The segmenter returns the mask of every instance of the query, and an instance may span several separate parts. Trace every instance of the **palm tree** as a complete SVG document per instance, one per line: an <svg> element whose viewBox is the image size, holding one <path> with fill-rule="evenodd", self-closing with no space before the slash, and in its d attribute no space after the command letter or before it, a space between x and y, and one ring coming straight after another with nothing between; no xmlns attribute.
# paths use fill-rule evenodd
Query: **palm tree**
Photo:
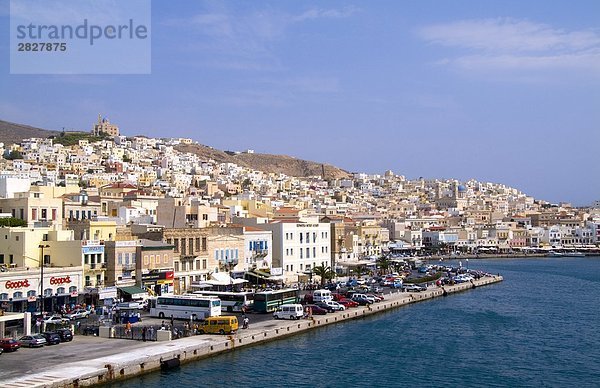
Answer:
<svg viewBox="0 0 600 388"><path fill-rule="evenodd" d="M387 273L392 263L391 262L388 258L387 256L383 255L377 259L377 265L379 269L383 271L383 273Z"/></svg>
<svg viewBox="0 0 600 388"><path fill-rule="evenodd" d="M319 266L315 266L312 270L315 275L320 276L321 282L321 287L324 287L326 280L329 280L334 278L335 274L332 270L330 266L321 265Z"/></svg>
<svg viewBox="0 0 600 388"><path fill-rule="evenodd" d="M356 277L360 279L360 278L363 274L367 273L367 270L365 266L359 265L353 271L356 276Z"/></svg>

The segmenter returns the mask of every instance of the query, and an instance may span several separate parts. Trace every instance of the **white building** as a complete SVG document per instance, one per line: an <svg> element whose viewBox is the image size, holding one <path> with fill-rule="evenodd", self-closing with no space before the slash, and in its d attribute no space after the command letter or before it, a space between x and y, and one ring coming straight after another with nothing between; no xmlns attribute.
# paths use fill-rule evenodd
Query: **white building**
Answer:
<svg viewBox="0 0 600 388"><path fill-rule="evenodd" d="M272 268L273 260L272 249L273 235L272 231L249 226L244 226L244 243L245 247L244 252L244 259L243 268L245 272L255 268L258 269L267 269L270 271Z"/></svg>
<svg viewBox="0 0 600 388"><path fill-rule="evenodd" d="M284 281L289 283L298 281L298 276L303 275L305 271L309 271L316 266L324 265L331 266L330 227L329 223L307 223L287 220L285 221L275 221L259 226L272 231L273 235L273 267L281 267L283 271Z"/></svg>

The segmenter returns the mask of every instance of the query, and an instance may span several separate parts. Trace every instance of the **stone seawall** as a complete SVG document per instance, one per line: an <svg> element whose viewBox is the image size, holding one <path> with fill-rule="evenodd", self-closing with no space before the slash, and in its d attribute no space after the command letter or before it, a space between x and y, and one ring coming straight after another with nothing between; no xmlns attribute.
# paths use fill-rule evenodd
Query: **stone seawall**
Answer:
<svg viewBox="0 0 600 388"><path fill-rule="evenodd" d="M286 337L319 327L351 319L358 319L412 303L431 299L502 281L502 276L480 278L472 282L442 287L431 287L426 291L418 293L407 293L399 292L386 295L386 300L367 307L352 308L348 310L296 321L271 320L254 324L250 329L238 331L236 335L222 336L214 335L194 336L167 342L149 343L145 347L90 360L73 362L36 375L27 375L17 380L1 382L3 387L81 387L119 381L160 369L164 365L172 366L182 364L240 348Z"/></svg>

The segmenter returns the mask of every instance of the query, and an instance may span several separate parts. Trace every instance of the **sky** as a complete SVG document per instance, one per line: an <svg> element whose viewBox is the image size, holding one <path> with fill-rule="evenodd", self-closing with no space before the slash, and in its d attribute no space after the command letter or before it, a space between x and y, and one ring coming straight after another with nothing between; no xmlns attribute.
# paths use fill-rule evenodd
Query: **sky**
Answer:
<svg viewBox="0 0 600 388"><path fill-rule="evenodd" d="M561 1L426 1L152 1L151 74L110 75L10 75L9 1L0 0L0 113L0 119L49 129L90 130L99 113L107 117L127 135L142 134L155 137L190 137L203 144L225 150L253 149L261 153L282 154L335 165L352 172L382 173L389 169L408 178L473 179L506 184L542 200L585 206L600 197L600 4L597 0Z"/></svg>

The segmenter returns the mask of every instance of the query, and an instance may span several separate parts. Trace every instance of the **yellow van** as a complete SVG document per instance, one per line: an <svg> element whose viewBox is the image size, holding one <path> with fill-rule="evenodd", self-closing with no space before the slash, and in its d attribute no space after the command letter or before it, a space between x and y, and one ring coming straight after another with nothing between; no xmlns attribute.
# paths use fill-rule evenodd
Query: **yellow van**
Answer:
<svg viewBox="0 0 600 388"><path fill-rule="evenodd" d="M238 320L236 316L218 316L206 318L202 324L199 328L199 333L202 334L206 333L211 334L232 334L236 332L239 327Z"/></svg>

